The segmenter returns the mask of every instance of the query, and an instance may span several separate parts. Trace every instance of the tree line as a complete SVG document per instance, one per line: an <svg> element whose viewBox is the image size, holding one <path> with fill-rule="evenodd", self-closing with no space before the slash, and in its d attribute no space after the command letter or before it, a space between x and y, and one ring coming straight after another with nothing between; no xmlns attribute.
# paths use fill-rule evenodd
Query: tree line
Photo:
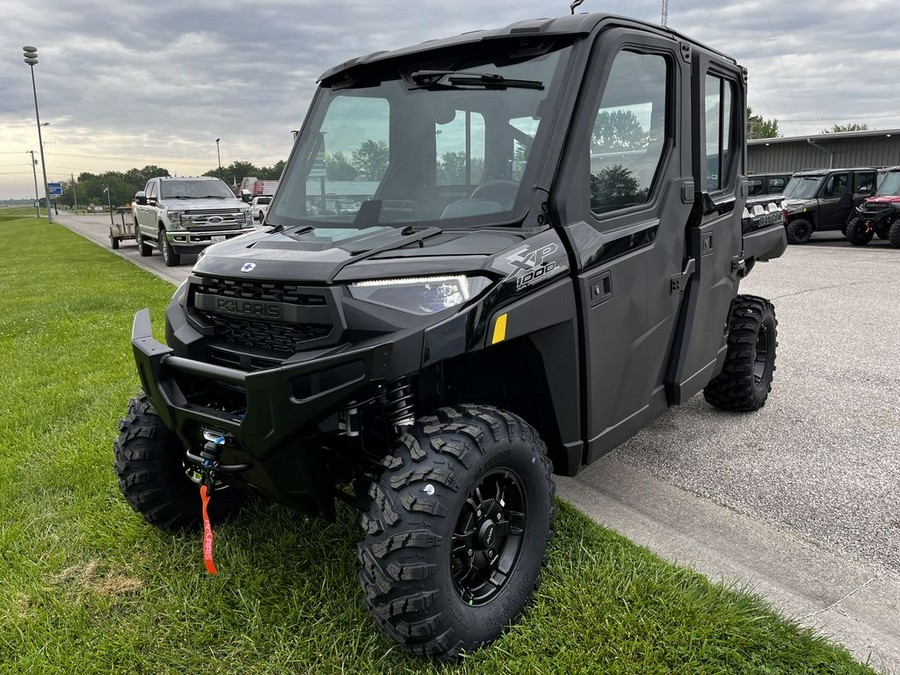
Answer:
<svg viewBox="0 0 900 675"><path fill-rule="evenodd" d="M74 207L77 199L78 208L83 208L89 205L103 206L110 204L115 208L129 204L133 199L135 193L143 189L150 178L172 176L168 169L154 165L148 165L142 168L134 168L124 172L110 171L97 174L86 172L81 173L73 180L62 181L63 195L57 199L60 206ZM279 179L284 166L284 161L280 161L270 167L258 167L249 162L236 161L229 165L209 170L201 175L220 177L229 185L239 185L243 177L254 176L262 180Z"/></svg>

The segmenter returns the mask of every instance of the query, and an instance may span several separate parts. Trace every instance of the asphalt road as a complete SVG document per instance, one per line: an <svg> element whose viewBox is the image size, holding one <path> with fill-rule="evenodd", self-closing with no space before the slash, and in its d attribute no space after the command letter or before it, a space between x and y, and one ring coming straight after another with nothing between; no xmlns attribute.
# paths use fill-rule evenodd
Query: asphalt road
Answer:
<svg viewBox="0 0 900 675"><path fill-rule="evenodd" d="M895 354L900 341L900 251L877 239L864 248L851 247L838 235L821 234L806 246L791 246L781 259L757 265L740 290L772 299L779 319L777 369L773 390L766 405L757 413L733 414L715 410L699 396L671 411L574 479L560 479L560 494L594 517L665 556L690 564L711 576L748 581L787 612L843 641L861 660L871 656L875 665L900 672L900 361ZM177 284L187 276L193 258L176 268L166 268L158 254L141 259L133 242L123 242L118 253ZM108 248L108 216L60 217L61 222Z"/></svg>

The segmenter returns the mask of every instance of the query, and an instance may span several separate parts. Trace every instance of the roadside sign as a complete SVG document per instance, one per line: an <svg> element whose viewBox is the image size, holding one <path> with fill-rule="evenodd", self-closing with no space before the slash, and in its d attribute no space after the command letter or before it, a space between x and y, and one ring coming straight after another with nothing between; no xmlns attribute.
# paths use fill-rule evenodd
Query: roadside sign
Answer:
<svg viewBox="0 0 900 675"><path fill-rule="evenodd" d="M63 195L62 184L59 182L48 182L47 187L49 196L53 197L57 197Z"/></svg>

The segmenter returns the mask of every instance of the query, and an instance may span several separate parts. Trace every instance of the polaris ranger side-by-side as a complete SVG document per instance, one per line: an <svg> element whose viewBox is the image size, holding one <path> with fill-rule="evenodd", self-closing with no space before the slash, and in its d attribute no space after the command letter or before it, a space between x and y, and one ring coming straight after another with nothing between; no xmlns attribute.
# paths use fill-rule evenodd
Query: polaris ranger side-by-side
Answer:
<svg viewBox="0 0 900 675"><path fill-rule="evenodd" d="M725 410L754 411L767 401L775 366L776 318L767 299L737 294L740 281L756 263L780 256L786 247L782 212L773 205L745 209L745 71L733 60L665 28L615 16L592 14L526 22L353 59L324 73L268 214L266 229L207 248L166 310L166 345L153 339L147 310L135 316L132 344L144 393L131 401L114 453L123 496L151 524L174 529L204 524L229 515L250 494L332 519L337 498L363 509L359 576L367 605L383 631L413 653L450 661L496 638L526 608L538 580L551 527L554 487L551 474L575 475L671 407L702 391L709 402Z"/></svg>

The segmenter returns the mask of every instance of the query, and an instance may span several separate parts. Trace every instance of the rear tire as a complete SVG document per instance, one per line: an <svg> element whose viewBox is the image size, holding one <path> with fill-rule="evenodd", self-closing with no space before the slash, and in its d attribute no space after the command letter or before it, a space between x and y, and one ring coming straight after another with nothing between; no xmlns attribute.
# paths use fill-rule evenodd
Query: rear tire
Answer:
<svg viewBox="0 0 900 675"><path fill-rule="evenodd" d="M798 218L787 223L786 228L787 240L789 244L804 244L808 242L812 236L813 230L811 223L807 219Z"/></svg>
<svg viewBox="0 0 900 675"><path fill-rule="evenodd" d="M870 242L874 233L872 229L866 225L864 221L860 218L854 218L847 224L846 237L848 242L855 246L864 246Z"/></svg>
<svg viewBox="0 0 900 675"><path fill-rule="evenodd" d="M891 245L896 248L900 248L900 219L896 219L891 226L888 235L888 239Z"/></svg>
<svg viewBox="0 0 900 675"><path fill-rule="evenodd" d="M110 241L111 247L114 251L119 249L119 239L113 235L111 233L110 236Z"/></svg>
<svg viewBox="0 0 900 675"><path fill-rule="evenodd" d="M145 395L129 401L128 413L119 424L120 434L114 445L115 457L114 466L121 492L130 506L149 523L162 529L172 531L198 528L202 518L199 488L188 476L182 459L184 448L176 435L166 427ZM246 500L246 496L234 488L226 486L214 491L208 510L211 522L221 522L237 511Z"/></svg>
<svg viewBox="0 0 900 675"><path fill-rule="evenodd" d="M777 344L777 322L773 305L766 299L754 296L738 295L733 302L727 342L727 353L721 373L708 383L704 390L704 396L707 402L719 408L732 411L745 412L758 410L764 405L770 391L774 374Z"/></svg>
<svg viewBox="0 0 900 675"><path fill-rule="evenodd" d="M534 429L516 415L486 406L466 405L439 409L434 415L421 418L400 437L396 450L384 459L385 471L370 488L371 506L361 519L365 535L357 550L361 566L359 576L367 604L380 628L409 652L448 662L497 638L524 611L536 587L550 534L555 489L545 446Z"/></svg>
<svg viewBox="0 0 900 675"><path fill-rule="evenodd" d="M165 229L160 228L159 233L159 243L165 266L172 267L177 266L181 264L181 256L177 254L171 244L168 240Z"/></svg>

